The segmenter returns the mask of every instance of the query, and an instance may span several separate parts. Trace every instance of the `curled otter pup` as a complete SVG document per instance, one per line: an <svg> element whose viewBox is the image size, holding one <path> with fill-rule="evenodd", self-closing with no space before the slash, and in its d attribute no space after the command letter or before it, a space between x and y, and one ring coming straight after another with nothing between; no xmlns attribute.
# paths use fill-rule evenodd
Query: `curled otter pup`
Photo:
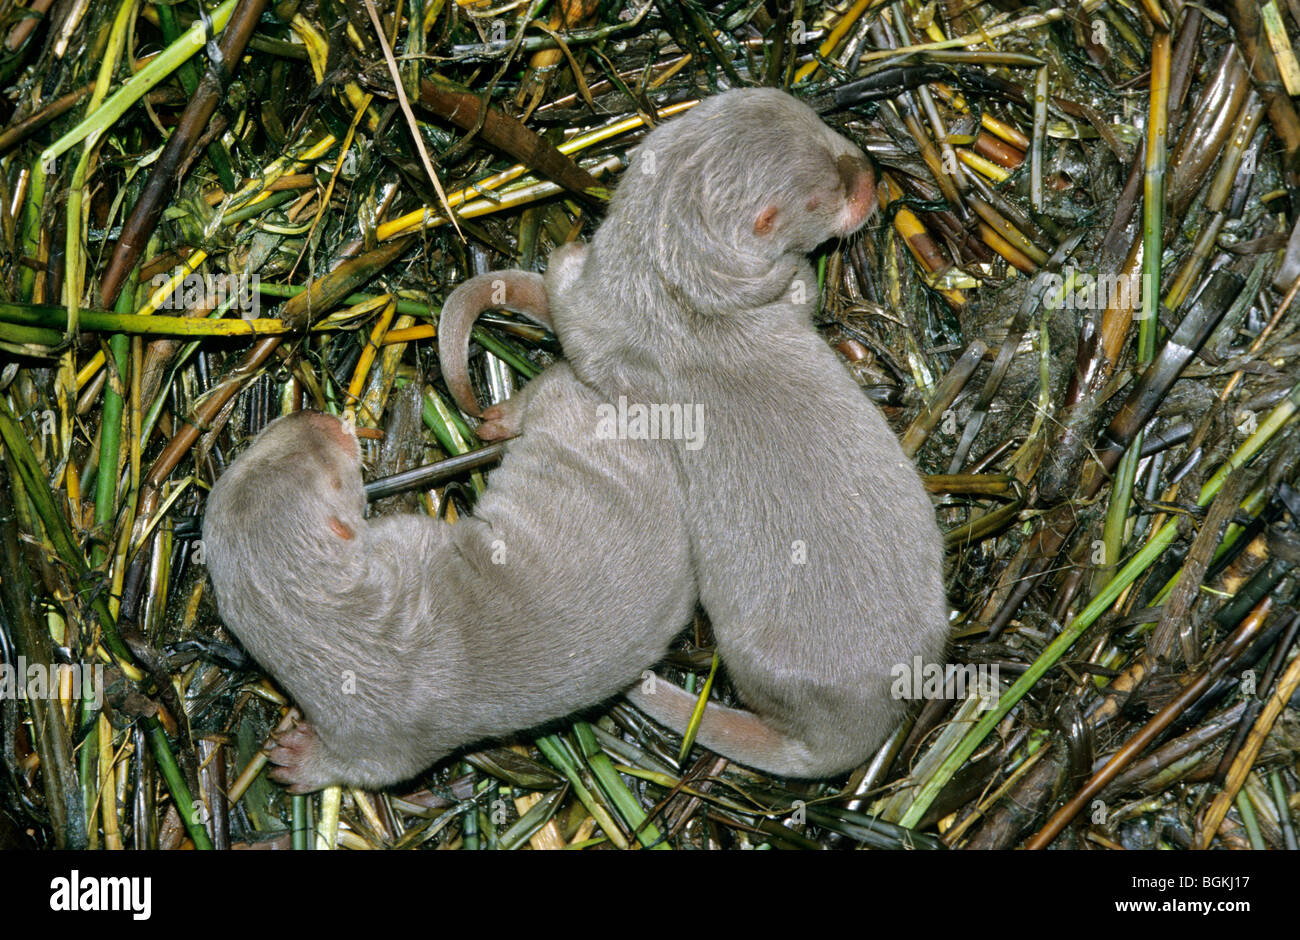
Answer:
<svg viewBox="0 0 1300 940"><path fill-rule="evenodd" d="M775 89L745 89L717 95L647 135L613 197L607 217L585 250L559 249L562 266L545 276L547 311L575 375L607 402L702 406L707 435L703 447L677 446L676 455L686 482L686 515L701 603L711 619L721 658L747 711L708 705L696 740L720 754L771 773L799 777L829 776L863 763L900 716L905 704L890 698L891 669L916 657L940 662L948 635L941 539L922 482L885 422L813 327L818 284L805 256L823 241L856 231L875 208L875 176L863 153L794 98ZM662 681L629 690L631 702L680 734L687 726L695 696ZM464 348L446 346L440 355L465 357ZM477 313L453 304L455 316ZM496 432L509 433L508 415Z"/></svg>
<svg viewBox="0 0 1300 940"><path fill-rule="evenodd" d="M251 653L301 706L308 723L280 737L270 753L274 778L300 793L337 783L376 788L404 780L461 746L558 719L617 694L660 658L693 611L696 595L673 456L660 442L601 440L592 431L596 398L560 363L528 385L535 408L521 415L525 435L512 442L472 515L453 525L415 513L366 520L358 444L346 425L329 415L300 411L272 422L216 482L209 497L204 522L204 552L222 617Z"/></svg>

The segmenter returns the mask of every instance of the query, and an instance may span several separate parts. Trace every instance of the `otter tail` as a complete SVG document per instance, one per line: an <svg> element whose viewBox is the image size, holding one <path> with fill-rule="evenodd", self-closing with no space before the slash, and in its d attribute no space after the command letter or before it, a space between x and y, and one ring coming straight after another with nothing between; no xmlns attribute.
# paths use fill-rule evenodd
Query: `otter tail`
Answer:
<svg viewBox="0 0 1300 940"><path fill-rule="evenodd" d="M708 702L696 736L697 743L727 758L773 775L798 778L822 778L850 769L860 762L843 754L820 751L808 743L775 728L758 714ZM656 721L679 734L685 733L697 701L696 696L656 676L652 682L637 684L625 693L629 701Z"/></svg>
<svg viewBox="0 0 1300 940"><path fill-rule="evenodd" d="M506 270L479 275L461 283L445 300L439 320L438 333L439 359L444 379L457 405L466 413L478 417L482 414L470 381L468 369L468 351L470 332L478 316L486 309L503 309L524 314L547 327L551 327L549 304L541 275L517 270Z"/></svg>

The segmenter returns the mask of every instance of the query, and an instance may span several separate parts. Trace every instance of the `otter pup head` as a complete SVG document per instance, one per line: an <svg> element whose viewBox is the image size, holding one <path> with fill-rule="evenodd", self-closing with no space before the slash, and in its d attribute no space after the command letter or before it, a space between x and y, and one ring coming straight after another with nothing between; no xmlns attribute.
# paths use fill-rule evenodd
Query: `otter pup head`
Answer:
<svg viewBox="0 0 1300 940"><path fill-rule="evenodd" d="M362 484L360 450L354 430L340 419L320 412L304 410L279 418L267 426L245 453L215 484L208 500L204 526L204 542L220 542L226 557L238 557L237 564L255 566L283 559L260 557L266 548L311 559L352 545L363 527L366 503ZM250 535L238 546L239 532ZM248 526L254 520L261 522L262 528Z"/></svg>
<svg viewBox="0 0 1300 940"><path fill-rule="evenodd" d="M617 192L610 214L651 220L647 231L623 234L654 242L649 250L670 293L696 312L718 314L772 303L788 289L805 255L827 239L846 236L861 226L876 207L875 176L862 150L824 124L811 108L778 89L738 89L710 98L680 118L666 123L646 137Z"/></svg>

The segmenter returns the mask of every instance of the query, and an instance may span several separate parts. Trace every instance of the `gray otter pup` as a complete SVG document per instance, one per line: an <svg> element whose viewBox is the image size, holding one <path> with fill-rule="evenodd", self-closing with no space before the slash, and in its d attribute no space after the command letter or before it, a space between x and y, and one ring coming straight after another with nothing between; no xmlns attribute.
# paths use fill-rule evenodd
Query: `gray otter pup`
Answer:
<svg viewBox="0 0 1300 940"><path fill-rule="evenodd" d="M300 793L338 782L376 788L401 781L468 743L555 720L616 695L664 655L672 638L688 621L697 599L673 454L659 442L602 440L594 434L596 396L576 381L562 363L530 383L530 398L538 408L521 416L526 433L512 444L472 515L453 525L415 513L366 520L357 440L340 420L317 412L298 412L274 421L214 484L204 517L204 552L222 617L251 653L301 706L308 723L281 736L270 754L274 778Z"/></svg>
<svg viewBox="0 0 1300 940"><path fill-rule="evenodd" d="M922 483L877 408L869 402L812 325L818 284L806 257L819 243L856 231L875 208L875 177L862 151L825 125L810 108L777 89L746 89L718 95L652 132L639 147L589 247L557 249L545 279L549 316L576 376L609 402L702 406L707 437L703 447L676 449L687 486L686 513L701 602L711 619L720 656L747 711L709 704L696 740L720 754L771 773L799 777L829 776L857 766L870 756L906 706L890 697L891 669L914 658L942 662L948 631L940 536ZM636 686L627 695L635 705L680 734L687 725L695 697L663 681ZM444 360L465 350L446 348Z"/></svg>

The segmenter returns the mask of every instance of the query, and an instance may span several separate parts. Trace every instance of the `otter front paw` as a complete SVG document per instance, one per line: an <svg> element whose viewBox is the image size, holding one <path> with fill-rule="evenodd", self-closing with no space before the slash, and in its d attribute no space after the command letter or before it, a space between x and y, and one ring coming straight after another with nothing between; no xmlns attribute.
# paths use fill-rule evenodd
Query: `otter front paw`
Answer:
<svg viewBox="0 0 1300 940"><path fill-rule="evenodd" d="M313 727L308 722L300 722L292 728L272 735L272 742L265 748L269 762L276 766L267 774L271 779L285 786L291 794L302 794L312 792L335 782L329 768L324 746Z"/></svg>

